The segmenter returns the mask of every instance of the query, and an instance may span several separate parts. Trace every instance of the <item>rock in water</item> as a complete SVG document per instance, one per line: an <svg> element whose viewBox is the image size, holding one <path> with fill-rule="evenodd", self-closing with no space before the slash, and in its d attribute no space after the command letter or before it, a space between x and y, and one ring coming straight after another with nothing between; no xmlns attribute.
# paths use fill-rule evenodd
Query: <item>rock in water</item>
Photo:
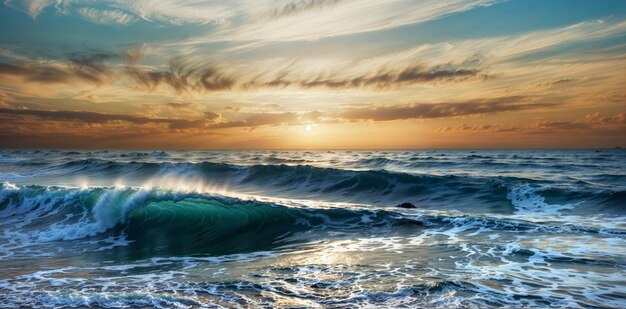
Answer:
<svg viewBox="0 0 626 309"><path fill-rule="evenodd" d="M417 208L414 204L407 202L397 205L397 207L410 209L413 208Z"/></svg>

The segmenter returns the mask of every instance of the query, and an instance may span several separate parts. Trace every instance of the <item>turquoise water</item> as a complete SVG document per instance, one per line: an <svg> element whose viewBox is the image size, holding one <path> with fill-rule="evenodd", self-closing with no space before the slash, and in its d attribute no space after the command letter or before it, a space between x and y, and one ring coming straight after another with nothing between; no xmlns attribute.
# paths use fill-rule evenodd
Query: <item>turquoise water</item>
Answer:
<svg viewBox="0 0 626 309"><path fill-rule="evenodd" d="M213 308L217 307L354 308L466 308L511 307L624 308L626 300L626 151L616 150L343 151L159 151L149 152L34 150L5 150L0 152L0 307L112 307ZM404 201L416 205L409 209L395 207Z"/></svg>

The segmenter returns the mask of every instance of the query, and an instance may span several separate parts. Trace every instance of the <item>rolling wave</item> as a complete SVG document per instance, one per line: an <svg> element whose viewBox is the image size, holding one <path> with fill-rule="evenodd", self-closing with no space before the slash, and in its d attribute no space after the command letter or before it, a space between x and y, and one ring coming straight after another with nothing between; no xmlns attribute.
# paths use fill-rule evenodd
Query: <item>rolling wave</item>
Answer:
<svg viewBox="0 0 626 309"><path fill-rule="evenodd" d="M369 208L365 206L334 208L302 205L298 206L229 197L219 195L152 188L109 187L75 188L32 186L20 187L5 183L0 186L0 217L6 230L5 236L23 235L21 242L38 244L57 241L71 241L85 239L123 239L134 255L149 255L220 254L268 250L287 245L295 241L309 241L326 237L327 233L369 233L399 231L414 233L417 229L448 228L460 228L464 230L484 230L512 232L528 232L541 231L547 233L576 233L622 235L626 232L618 229L606 230L585 226L574 226L563 223L530 222L522 218L507 218L499 216L477 216L440 213L425 213L417 209ZM557 211L570 206L551 207L541 198L531 194L531 187L524 187L511 198L511 203L518 208L518 212Z"/></svg>
<svg viewBox="0 0 626 309"><path fill-rule="evenodd" d="M393 213L368 210L356 210L337 208L308 208L290 207L273 203L254 201L207 194L179 192L154 188L148 189L126 188L92 188L86 189L36 186L20 187L3 184L0 191L0 217L7 228L29 236L26 241L38 243L112 237L124 234L125 239L135 244L133 250L170 254L221 253L264 250L289 243L280 241L303 231L342 230L365 227L374 228L394 224ZM398 220L397 224L407 224Z"/></svg>

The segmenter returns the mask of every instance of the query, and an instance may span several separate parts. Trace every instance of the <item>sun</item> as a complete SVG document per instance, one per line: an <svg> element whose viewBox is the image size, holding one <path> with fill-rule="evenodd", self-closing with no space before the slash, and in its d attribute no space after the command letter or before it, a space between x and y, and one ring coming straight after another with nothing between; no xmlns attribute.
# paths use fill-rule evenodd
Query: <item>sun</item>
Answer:
<svg viewBox="0 0 626 309"><path fill-rule="evenodd" d="M304 129L305 129L306 132L311 132L312 130L312 126L310 125L306 125Z"/></svg>

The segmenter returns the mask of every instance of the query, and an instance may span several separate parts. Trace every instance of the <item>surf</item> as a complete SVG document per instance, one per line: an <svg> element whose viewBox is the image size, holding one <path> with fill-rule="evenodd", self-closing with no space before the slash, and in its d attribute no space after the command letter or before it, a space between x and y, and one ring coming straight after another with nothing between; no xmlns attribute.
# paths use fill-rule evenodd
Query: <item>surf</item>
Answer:
<svg viewBox="0 0 626 309"><path fill-rule="evenodd" d="M626 233L620 229L604 230L587 226L571 226L568 221L556 222L532 222L521 216L516 219L491 215L474 216L468 215L456 215L444 211L435 213L394 207L376 208L360 205L338 207L324 204L290 203L285 204L197 192L186 192L160 188L104 187L78 188L34 186L18 186L5 183L0 186L0 216L6 228L23 235L23 242L33 244L90 239L122 239L134 256L202 254L225 254L269 250L289 245L295 241L303 242L323 239L331 233L356 234L366 230L372 233L415 233L426 228L439 228L446 226L463 230L483 230L512 232L533 231L556 232L573 232L597 234L601 232L621 235ZM519 212L531 211L525 202L537 208L537 196L524 201L518 197L510 199L513 205L519 204ZM549 207L540 197L541 207ZM562 206L550 208L554 211L561 210ZM308 235L298 239L297 235Z"/></svg>

